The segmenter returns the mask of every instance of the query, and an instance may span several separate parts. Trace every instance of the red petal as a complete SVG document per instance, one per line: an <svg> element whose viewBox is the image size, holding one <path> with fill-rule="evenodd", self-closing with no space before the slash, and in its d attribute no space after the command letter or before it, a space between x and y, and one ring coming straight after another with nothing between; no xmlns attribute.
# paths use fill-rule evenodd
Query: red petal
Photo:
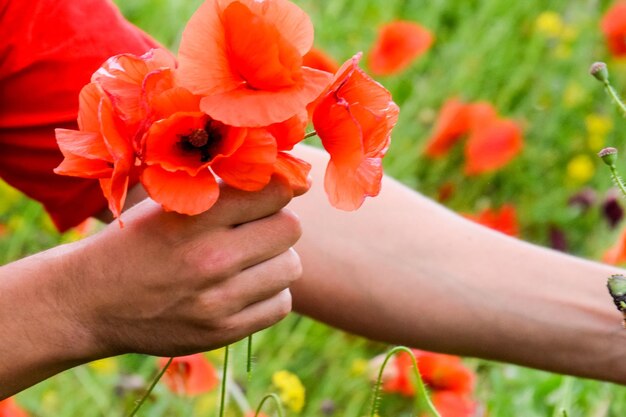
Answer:
<svg viewBox="0 0 626 417"><path fill-rule="evenodd" d="M244 86L232 91L203 98L201 102L201 109L215 119L232 126L262 127L275 123L282 122L297 114L309 103L319 96L331 81L331 74L307 68L302 68L303 79L294 86L276 91L252 90Z"/></svg>
<svg viewBox="0 0 626 417"><path fill-rule="evenodd" d="M287 180L291 188L295 194L301 194L310 188L309 178L309 173L311 169L311 165L305 161L283 152L279 152L275 167L275 174Z"/></svg>
<svg viewBox="0 0 626 417"><path fill-rule="evenodd" d="M244 141L241 145L233 154L228 157L222 157L216 158L215 162L211 166L215 173L229 185L235 188L248 191L256 191L261 189L268 184L274 171L274 165L277 155L276 139L265 129L247 129L247 134Z"/></svg>
<svg viewBox="0 0 626 417"><path fill-rule="evenodd" d="M192 176L183 171L169 172L155 165L145 168L141 175L141 182L151 198L162 205L165 210L178 212L182 214L193 215L199 214L211 208L217 200L219 195L219 187L213 173L207 169L201 170L197 175Z"/></svg>
<svg viewBox="0 0 626 417"><path fill-rule="evenodd" d="M89 159L97 159L112 162L113 160L100 134L96 132L89 132L64 129L55 129L55 136L60 149L65 156L69 154Z"/></svg>
<svg viewBox="0 0 626 417"><path fill-rule="evenodd" d="M303 56L303 66L304 66L335 74L339 68L338 64L332 57L322 50L317 48L313 48Z"/></svg>
<svg viewBox="0 0 626 417"><path fill-rule="evenodd" d="M97 179L104 178L108 178L112 175L113 169L110 163L100 160L87 159L82 157L71 154L67 154L59 166L54 169L54 172L60 175L74 176L76 177Z"/></svg>
<svg viewBox="0 0 626 417"><path fill-rule="evenodd" d="M230 66L236 72L246 81L247 87L256 90L274 90L291 87L301 79L302 58L298 51L279 33L276 27L256 15L240 2L233 2L222 12L222 21L224 25L227 50Z"/></svg>

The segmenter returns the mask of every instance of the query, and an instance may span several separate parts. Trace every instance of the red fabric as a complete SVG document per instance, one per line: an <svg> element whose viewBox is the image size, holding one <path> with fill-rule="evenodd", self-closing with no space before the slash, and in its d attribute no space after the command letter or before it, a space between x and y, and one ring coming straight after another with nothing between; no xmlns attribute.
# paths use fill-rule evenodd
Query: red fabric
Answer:
<svg viewBox="0 0 626 417"><path fill-rule="evenodd" d="M8 183L42 203L59 229L63 231L106 208L106 203L97 181L58 176L51 171L63 160L54 138L54 127L76 128L79 91L90 79L92 73L110 56L122 53L142 54L157 45L155 41L126 21L112 3L106 0L0 0L0 177Z"/></svg>

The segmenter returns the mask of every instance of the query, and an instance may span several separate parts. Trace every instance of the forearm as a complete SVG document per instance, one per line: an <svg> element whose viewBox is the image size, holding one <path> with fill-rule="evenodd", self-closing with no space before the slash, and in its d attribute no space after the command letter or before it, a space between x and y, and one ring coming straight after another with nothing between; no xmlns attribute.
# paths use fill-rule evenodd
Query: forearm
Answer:
<svg viewBox="0 0 626 417"><path fill-rule="evenodd" d="M331 324L371 338L439 351L505 361L560 372L626 383L626 332L621 327L621 315L616 312L606 291L605 281L615 268L579 259L522 242L473 224L391 180L385 179L381 195L369 201L357 212L342 213L323 203L322 179L324 163L316 152L305 150L307 160L317 159L312 190L303 198L292 203L302 219L304 232L298 248L303 260L305 277L293 289L296 310Z"/></svg>
<svg viewBox="0 0 626 417"><path fill-rule="evenodd" d="M21 260L4 266L0 268L0 400L57 373L92 359L89 346L91 338L73 320L75 304L78 298L67 281L71 278L65 269L65 260L70 246L63 246Z"/></svg>

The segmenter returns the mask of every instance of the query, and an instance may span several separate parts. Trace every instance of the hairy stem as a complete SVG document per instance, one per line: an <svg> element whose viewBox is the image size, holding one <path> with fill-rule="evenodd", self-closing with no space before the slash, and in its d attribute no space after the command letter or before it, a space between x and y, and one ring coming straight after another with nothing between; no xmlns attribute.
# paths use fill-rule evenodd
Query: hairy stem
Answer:
<svg viewBox="0 0 626 417"><path fill-rule="evenodd" d="M413 353L409 348L402 346L398 346L390 350L387 354L379 371L378 377L375 384L370 413L370 417L375 417L378 411L380 400L380 390L382 383L382 378L384 370L387 364L392 357L399 352L405 352L409 354L412 360L413 369L417 378L418 399L422 399L426 405L431 414L436 417L441 417L440 415L430 400L417 366L417 361Z"/></svg>
<svg viewBox="0 0 626 417"><path fill-rule="evenodd" d="M171 364L173 360L172 356L154 379L148 389L144 394L135 407L129 415L129 417L134 417L143 404L149 396L155 387L159 380L160 380Z"/></svg>
<svg viewBox="0 0 626 417"><path fill-rule="evenodd" d="M271 393L264 396L257 407L254 417L258 417L263 406L266 401L270 399L274 401L277 411L279 417L283 417L284 413L281 400L280 399L277 394L273 393Z"/></svg>

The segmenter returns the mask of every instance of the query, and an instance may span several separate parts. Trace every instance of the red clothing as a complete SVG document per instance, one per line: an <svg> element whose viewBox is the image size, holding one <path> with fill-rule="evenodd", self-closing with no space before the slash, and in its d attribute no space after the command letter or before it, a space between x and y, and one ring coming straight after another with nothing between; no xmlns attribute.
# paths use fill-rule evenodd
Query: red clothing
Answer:
<svg viewBox="0 0 626 417"><path fill-rule="evenodd" d="M79 91L90 79L92 73L109 57L121 53L142 54L157 45L154 41L124 19L116 8L107 0L0 0L0 178L44 205L57 227L62 231L76 225L86 218L103 210L107 205L97 181L55 175L52 170L63 160L54 136L54 128L59 127L76 129Z"/></svg>

